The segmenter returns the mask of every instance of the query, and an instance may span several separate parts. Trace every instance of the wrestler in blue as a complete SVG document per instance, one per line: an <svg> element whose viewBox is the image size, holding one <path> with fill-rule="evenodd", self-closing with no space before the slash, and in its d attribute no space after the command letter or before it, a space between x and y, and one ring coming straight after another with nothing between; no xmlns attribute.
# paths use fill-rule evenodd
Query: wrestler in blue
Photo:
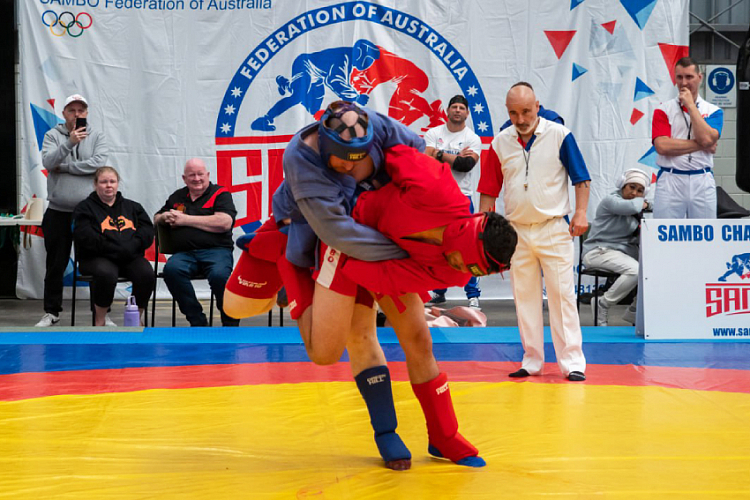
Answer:
<svg viewBox="0 0 750 500"><path fill-rule="evenodd" d="M287 290L292 317L297 319L310 358L317 364L331 364L340 360L341 352L337 347L344 337L356 382L367 404L380 452L389 468L409 468L410 454L395 431L397 422L390 387L390 375L375 332L375 313L372 296L363 289L352 296L336 290L343 274L318 272L311 276L310 269L329 257L329 253L315 255L321 241L327 247L364 261L373 261L406 258L406 252L373 228L356 223L349 215L360 191L379 187L389 181L383 165L385 150L400 143L423 151L424 143L418 136L399 123L374 111L341 101L330 105L320 122L304 128L291 141L284 158L286 179L274 196L274 216L255 235L234 271L236 275L251 276L240 269L244 260L274 262ZM398 306L390 296L378 301L393 325L403 348L412 385L425 414L430 440L429 452L435 456L448 458L457 464L477 467L485 465L475 449L459 432L445 373L440 373L432 351L431 339L424 317L423 301L417 293L400 296ZM241 281L230 278L227 288L228 303L236 305L238 316L257 314L260 306L273 307L264 286L279 287L279 278L268 275L253 279L261 288L242 287ZM342 311L338 315L325 312Z"/></svg>

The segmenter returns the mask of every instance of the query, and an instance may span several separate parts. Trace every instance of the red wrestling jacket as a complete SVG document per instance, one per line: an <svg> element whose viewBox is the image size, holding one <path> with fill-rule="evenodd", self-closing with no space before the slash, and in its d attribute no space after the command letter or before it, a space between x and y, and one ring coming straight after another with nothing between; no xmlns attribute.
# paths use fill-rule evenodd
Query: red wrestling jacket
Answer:
<svg viewBox="0 0 750 500"><path fill-rule="evenodd" d="M450 267L443 254L443 246L407 238L408 235L446 225L455 220L471 215L469 200L459 189L448 164L442 163L411 148L399 145L385 151L385 164L392 181L382 188L360 194L351 216L358 222L375 228L408 252L410 257L406 259L370 262L349 258L343 265L343 273L354 282L375 293L396 296L408 293L423 293L430 290L455 286L465 286L472 274L458 271Z"/></svg>

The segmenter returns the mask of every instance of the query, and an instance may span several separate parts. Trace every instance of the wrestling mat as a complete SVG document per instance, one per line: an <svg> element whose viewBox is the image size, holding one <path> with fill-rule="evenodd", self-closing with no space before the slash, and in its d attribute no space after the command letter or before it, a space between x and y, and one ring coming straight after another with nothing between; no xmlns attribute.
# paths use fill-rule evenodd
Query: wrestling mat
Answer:
<svg viewBox="0 0 750 500"><path fill-rule="evenodd" d="M660 498L750 498L750 341L645 342L626 327L584 328L584 350L589 364L586 383L566 382L557 368L551 343L547 343L546 375L520 380L507 378L523 356L517 328L433 328L434 349L442 370L448 374L462 433L477 446L488 467L473 470L428 456L424 418L409 386L403 354L391 329L378 329L393 375L400 434L413 453L412 470L398 473L384 468L375 447L366 409L352 380L347 362L321 368L308 362L296 328L158 328L107 330L0 331L0 498L27 499L305 499L337 499Z"/></svg>

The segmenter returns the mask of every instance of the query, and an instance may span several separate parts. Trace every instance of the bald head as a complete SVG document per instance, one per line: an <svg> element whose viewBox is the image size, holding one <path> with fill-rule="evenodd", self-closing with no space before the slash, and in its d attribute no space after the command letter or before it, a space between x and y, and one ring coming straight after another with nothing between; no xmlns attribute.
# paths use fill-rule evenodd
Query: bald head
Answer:
<svg viewBox="0 0 750 500"><path fill-rule="evenodd" d="M506 98L506 106L512 104L521 102L526 104L529 103L533 104L536 101L536 97L533 89L525 85L520 84L512 87L508 92Z"/></svg>
<svg viewBox="0 0 750 500"><path fill-rule="evenodd" d="M202 159L196 158L192 158L187 161L184 168L184 171L187 171L189 169L201 169L206 170L206 166L204 161Z"/></svg>
<svg viewBox="0 0 750 500"><path fill-rule="evenodd" d="M200 196L205 192L209 185L209 175L204 161L198 158L192 158L186 162L184 169L183 178L184 181L189 190L191 197L194 199Z"/></svg>
<svg viewBox="0 0 750 500"><path fill-rule="evenodd" d="M515 127L519 135L526 142L534 132L538 123L538 118L539 104L532 88L524 84L517 84L508 91L506 98L506 106L511 121Z"/></svg>

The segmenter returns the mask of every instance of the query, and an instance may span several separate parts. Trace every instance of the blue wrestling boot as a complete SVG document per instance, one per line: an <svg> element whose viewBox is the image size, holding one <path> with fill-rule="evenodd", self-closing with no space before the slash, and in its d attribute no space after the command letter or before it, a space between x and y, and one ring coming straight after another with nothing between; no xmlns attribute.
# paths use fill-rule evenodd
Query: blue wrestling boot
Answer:
<svg viewBox="0 0 750 500"><path fill-rule="evenodd" d="M355 378L357 386L367 406L372 426L375 433L375 441L381 456L385 462L386 467L393 470L408 470L411 466L411 454L399 436L396 432L397 420L392 392L390 375L387 366L378 366L361 371Z"/></svg>
<svg viewBox="0 0 750 500"><path fill-rule="evenodd" d="M458 460L454 462L458 465L466 466L471 467L484 467L486 464L485 460L478 456L469 456ZM428 452L432 455L438 458L445 458L441 452L434 446L430 444L428 447Z"/></svg>

